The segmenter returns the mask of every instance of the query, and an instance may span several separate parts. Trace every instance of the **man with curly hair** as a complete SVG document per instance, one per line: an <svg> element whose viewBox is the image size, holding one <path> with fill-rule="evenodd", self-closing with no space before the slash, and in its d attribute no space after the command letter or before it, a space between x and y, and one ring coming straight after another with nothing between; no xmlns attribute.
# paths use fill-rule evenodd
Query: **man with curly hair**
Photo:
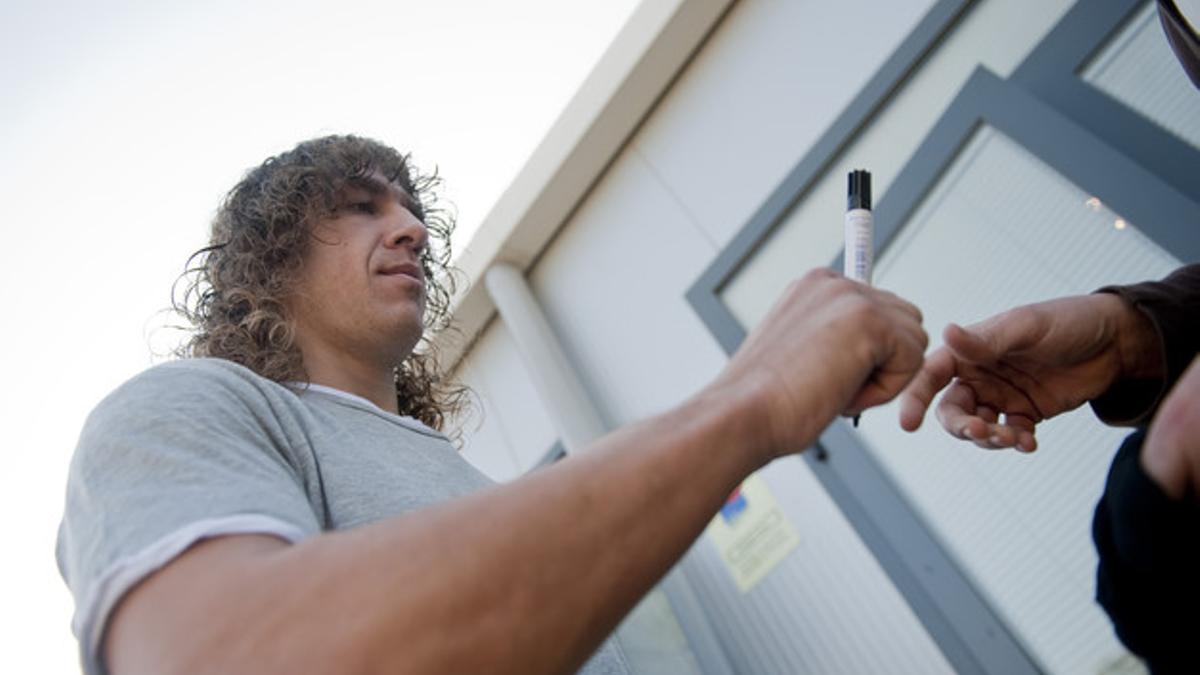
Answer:
<svg viewBox="0 0 1200 675"><path fill-rule="evenodd" d="M181 306L196 328L184 358L149 369L108 396L89 417L74 455L58 549L59 565L77 601L74 625L89 673L236 672L627 672L621 654L605 636L685 552L730 493L747 475L779 456L804 450L836 415L856 413L894 397L920 367L926 340L917 308L891 294L818 269L793 284L713 383L676 409L608 435L584 453L506 485L493 485L459 455L442 431L462 392L441 379L429 351L416 349L426 332L445 326L449 293L444 287L449 224L432 205L429 180L414 173L405 157L378 143L352 136L308 141L253 170L229 193Z"/></svg>

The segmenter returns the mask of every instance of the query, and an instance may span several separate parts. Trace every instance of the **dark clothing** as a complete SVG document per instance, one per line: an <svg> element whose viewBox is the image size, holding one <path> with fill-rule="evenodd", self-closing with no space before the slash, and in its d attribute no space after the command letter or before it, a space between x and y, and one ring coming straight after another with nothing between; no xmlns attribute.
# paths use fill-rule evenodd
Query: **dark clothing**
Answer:
<svg viewBox="0 0 1200 675"><path fill-rule="evenodd" d="M1154 674L1200 672L1200 651L1193 641L1200 630L1200 508L1194 500L1172 501L1143 471L1138 458L1146 430L1140 430L1126 439L1110 467L1105 493L1097 506L1093 524L1093 536L1100 558L1097 574L1097 599L1111 617L1117 635L1130 650L1144 658Z"/></svg>
<svg viewBox="0 0 1200 675"><path fill-rule="evenodd" d="M1200 650L1191 642L1200 632L1200 505L1193 499L1178 501L1168 498L1143 470L1138 459L1146 428L1161 402L1200 350L1200 264L1182 267L1162 281L1101 290L1121 295L1152 320L1163 347L1165 379L1153 382L1122 382L1091 403L1098 417L1111 424L1128 424L1143 427L1126 439L1111 465L1105 491L1097 506L1093 523L1093 535L1099 556L1096 597L1112 619L1118 637L1133 652L1144 658L1154 673L1200 672Z"/></svg>
<svg viewBox="0 0 1200 675"><path fill-rule="evenodd" d="M1125 286L1106 287L1100 291L1118 294L1131 303L1151 320L1159 336L1165 360L1164 369L1165 377L1161 380L1119 382L1103 395L1092 401L1093 412L1105 423L1118 426L1147 426L1159 404L1186 369L1200 348L1200 263L1182 267L1161 281Z"/></svg>

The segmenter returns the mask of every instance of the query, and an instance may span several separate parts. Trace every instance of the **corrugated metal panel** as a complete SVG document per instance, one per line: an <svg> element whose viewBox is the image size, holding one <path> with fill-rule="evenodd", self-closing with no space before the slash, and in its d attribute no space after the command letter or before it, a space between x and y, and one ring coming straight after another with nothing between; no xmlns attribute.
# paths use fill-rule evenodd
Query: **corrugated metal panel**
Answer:
<svg viewBox="0 0 1200 675"><path fill-rule="evenodd" d="M685 572L699 593L737 673L948 673L952 670L915 616L804 463L796 459L784 459L762 471L780 506L800 534L800 544L771 574L744 595L739 592L714 546L706 539L697 544L684 563Z"/></svg>
<svg viewBox="0 0 1200 675"><path fill-rule="evenodd" d="M861 434L950 551L1044 667L1054 673L1098 673L1126 656L1093 598L1095 556L1090 540L1090 515L1102 487L1108 463L1124 432L1097 423L1087 407L1043 424L1038 433L1041 449L1033 456L981 450L946 435L931 418L917 435L899 431L894 407L866 416ZM972 321L1020 304L1094 290L1102 285L1162 277L1180 263L1127 223L1117 229L1119 217L1003 135L986 128L978 132L904 230L881 258L876 277L878 283L919 304L936 346L945 323Z"/></svg>
<svg viewBox="0 0 1200 675"><path fill-rule="evenodd" d="M1095 57L1082 74L1084 79L1200 149L1200 94L1188 79L1167 42L1155 9L1155 4L1151 2Z"/></svg>

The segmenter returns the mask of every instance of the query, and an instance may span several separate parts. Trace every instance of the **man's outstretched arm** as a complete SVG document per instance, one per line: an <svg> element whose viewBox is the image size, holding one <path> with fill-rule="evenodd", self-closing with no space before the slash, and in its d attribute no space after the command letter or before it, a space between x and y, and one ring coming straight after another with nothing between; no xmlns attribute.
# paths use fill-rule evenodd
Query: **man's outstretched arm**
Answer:
<svg viewBox="0 0 1200 675"><path fill-rule="evenodd" d="M893 398L920 367L926 340L916 308L889 293L851 282L822 269L793 284L712 385L673 411L610 434L580 456L522 479L445 505L360 528L321 535L296 545L261 536L222 537L198 544L131 591L113 614L103 649L112 672L564 672L579 667L637 601L689 547L730 492L745 476L778 456L803 450L837 414L851 414Z"/></svg>

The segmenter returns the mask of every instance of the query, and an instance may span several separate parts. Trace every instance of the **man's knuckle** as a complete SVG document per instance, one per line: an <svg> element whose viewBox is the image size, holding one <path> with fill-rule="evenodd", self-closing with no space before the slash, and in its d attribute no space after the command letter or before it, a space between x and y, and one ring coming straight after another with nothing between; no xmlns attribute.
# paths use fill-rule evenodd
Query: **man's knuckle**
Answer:
<svg viewBox="0 0 1200 675"><path fill-rule="evenodd" d="M915 315L915 319L918 324L924 324L924 316L922 310L914 304L906 302L907 308L908 306Z"/></svg>
<svg viewBox="0 0 1200 675"><path fill-rule="evenodd" d="M815 268L807 272L800 277L792 281L789 285L789 289L793 290L815 286L819 286L830 278L830 271L825 268Z"/></svg>
<svg viewBox="0 0 1200 675"><path fill-rule="evenodd" d="M865 296L859 295L852 298L853 313L858 320L862 321L877 330L889 328L891 323L885 313L878 306Z"/></svg>
<svg viewBox="0 0 1200 675"><path fill-rule="evenodd" d="M1003 315L1004 319L1006 323L1015 323L1019 325L1025 325L1037 321L1040 316L1040 311L1036 308L1030 305L1026 305L1011 309Z"/></svg>

